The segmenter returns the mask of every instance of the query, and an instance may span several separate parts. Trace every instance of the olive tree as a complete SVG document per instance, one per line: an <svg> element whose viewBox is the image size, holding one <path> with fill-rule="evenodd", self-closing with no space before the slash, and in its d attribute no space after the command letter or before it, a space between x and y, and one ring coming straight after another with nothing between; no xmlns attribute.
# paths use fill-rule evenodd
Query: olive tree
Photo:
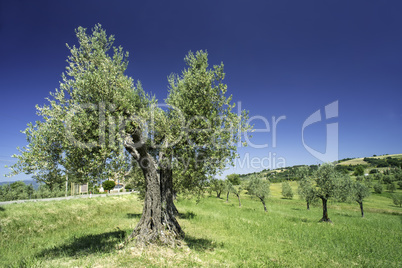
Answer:
<svg viewBox="0 0 402 268"><path fill-rule="evenodd" d="M300 167L296 172L296 176L300 178L298 182L298 191L299 197L306 201L307 206L307 210L310 210L310 204L312 204L317 198L315 190L315 182L310 176L310 169L307 167Z"/></svg>
<svg viewBox="0 0 402 268"><path fill-rule="evenodd" d="M293 198L293 192L291 187L288 181L284 181L283 183L282 181L282 195L284 198L291 199Z"/></svg>
<svg viewBox="0 0 402 268"><path fill-rule="evenodd" d="M210 188L211 190L216 192L217 198L220 198L221 193L224 191L225 187L225 182L223 180L217 179L212 179L210 182Z"/></svg>
<svg viewBox="0 0 402 268"><path fill-rule="evenodd" d="M268 198L270 191L270 184L268 180L260 178L261 177L252 177L249 182L247 189L249 194L258 197L263 205L265 213L266 211L267 213L266 202L266 198Z"/></svg>
<svg viewBox="0 0 402 268"><path fill-rule="evenodd" d="M49 99L49 105L37 106L38 113L42 120L28 126L26 131L29 147L21 149L17 164L12 167L12 174L23 172L29 173L44 172L57 168L66 175L72 174L81 180L98 180L129 173L131 163L135 162L142 172L145 188L143 213L139 222L128 239L136 238L139 243L158 242L165 244L172 244L184 234L176 218L173 200L173 170L177 173L176 183L178 187L195 188L220 171L227 163L231 163L237 155L236 151L242 132L250 128L247 123L247 113L243 110L241 114L233 113L234 106L231 101L231 96L226 96L227 87L223 82L224 77L223 64L208 67L208 53L199 50L196 54L190 52L185 58L186 67L180 75L171 75L168 80L170 89L166 104L159 104L155 97L146 94L140 83L125 75L128 64L128 54L120 47L113 47L114 37L107 35L100 25L96 25L91 34L87 34L86 29L79 27L76 31L79 46L68 46L71 54L59 88L52 93ZM54 154L49 154L49 150L53 150Z"/></svg>
<svg viewBox="0 0 402 268"><path fill-rule="evenodd" d="M316 196L322 200L323 214L323 218L319 221L326 222L331 222L328 216L328 207L327 209L328 200L333 199L343 201L347 200L351 196L352 192L352 181L348 175L342 174L336 171L334 165L330 164L322 164L319 168L315 173L313 177L315 181L315 192Z"/></svg>
<svg viewBox="0 0 402 268"><path fill-rule="evenodd" d="M361 216L364 217L363 202L364 199L370 195L370 191L369 187L365 184L359 181L355 181L353 185L353 197L355 201L359 204L361 212Z"/></svg>

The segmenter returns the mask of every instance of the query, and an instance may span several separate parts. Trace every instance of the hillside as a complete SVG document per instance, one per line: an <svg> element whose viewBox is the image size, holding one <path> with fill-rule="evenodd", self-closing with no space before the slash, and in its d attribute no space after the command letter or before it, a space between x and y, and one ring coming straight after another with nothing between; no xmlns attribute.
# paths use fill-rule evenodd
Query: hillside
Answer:
<svg viewBox="0 0 402 268"><path fill-rule="evenodd" d="M355 158L353 159L352 159L338 163L338 165L366 165L368 164L365 160L364 162L364 158ZM402 154L394 154L392 155L387 155L377 156L367 157L365 158L374 159L384 159L389 157L396 158L402 158Z"/></svg>
<svg viewBox="0 0 402 268"><path fill-rule="evenodd" d="M276 169L272 170L265 170L258 172L251 173L245 174L241 174L240 177L244 179L247 179L253 176L269 178L271 182L278 182L286 179L290 180L295 179L295 170L301 165L296 165L298 166L293 166L289 167ZM375 169L375 165L371 164L363 159L381 159L383 160L391 157L398 159L402 164L402 154L395 154L391 155L373 156L370 157L341 160L336 165L343 166L352 166L363 165L370 166ZM318 167L317 165L311 165L310 167L314 169Z"/></svg>

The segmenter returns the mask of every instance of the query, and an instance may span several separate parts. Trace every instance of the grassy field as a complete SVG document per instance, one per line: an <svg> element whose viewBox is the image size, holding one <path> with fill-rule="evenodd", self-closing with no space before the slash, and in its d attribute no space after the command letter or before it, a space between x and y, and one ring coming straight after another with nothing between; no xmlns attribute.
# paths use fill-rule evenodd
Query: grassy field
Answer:
<svg viewBox="0 0 402 268"><path fill-rule="evenodd" d="M322 211L319 205L313 206L309 212L305 208L305 203L297 199L291 200L282 199L280 193L280 184L271 184L272 195L268 202L268 213L264 213L261 203L245 194L242 195L242 208L238 207L237 199L231 195L229 203L215 197L206 197L196 204L195 200L178 199L177 206L181 214L179 221L186 233L186 237L180 247L173 249L165 247L155 246L140 248L130 245L118 250L118 245L132 230L140 218L142 203L135 195L62 201L13 204L0 207L0 267L211 267L402 267L402 209L393 205L386 192L380 195L373 194L365 204L365 218L361 218L357 203L347 204L331 203L329 207L329 215L334 224L319 223ZM295 191L296 184L291 184Z"/></svg>

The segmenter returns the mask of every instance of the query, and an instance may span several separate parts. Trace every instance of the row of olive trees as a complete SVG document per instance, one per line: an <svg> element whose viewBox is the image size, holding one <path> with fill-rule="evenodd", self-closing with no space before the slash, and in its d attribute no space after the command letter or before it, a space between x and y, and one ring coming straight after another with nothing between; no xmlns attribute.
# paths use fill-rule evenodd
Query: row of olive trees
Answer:
<svg viewBox="0 0 402 268"><path fill-rule="evenodd" d="M227 176L226 180L213 179L210 181L209 188L210 192L216 192L217 198L221 198L221 193L226 193L226 202L230 201L229 200L229 194L232 193L238 198L239 206L241 208L241 201L240 196L243 190L247 190L248 194L255 196L260 200L263 205L265 213L267 211L266 202L265 204L266 199L269 195L270 191L270 184L268 180L264 179L254 176L246 183L242 183L239 174L231 174Z"/></svg>
<svg viewBox="0 0 402 268"><path fill-rule="evenodd" d="M360 207L362 217L364 217L363 203L364 199L370 195L370 186L369 181L360 180L353 181L348 174L342 172L336 171L335 166L328 164L324 164L315 172L311 174L308 167L300 167L298 171L298 176L301 178L299 182L298 189L299 196L305 200L307 204L307 209L309 209L310 204L318 199L322 200L323 214L321 221L331 222L328 216L328 209L327 204L329 200L334 200L343 202L352 200L357 202Z"/></svg>
<svg viewBox="0 0 402 268"><path fill-rule="evenodd" d="M333 165L329 164L323 164L316 170L312 172L307 166L298 168L297 175L300 179L298 185L298 193L301 198L306 201L308 211L312 203L320 199L322 203L323 215L320 221L327 222L331 222L328 213L328 201L333 200L341 202L353 201L358 203L360 208L362 217L364 217L363 201L370 195L371 181L369 178L359 178L359 180L352 180L349 175L342 172L337 171ZM264 207L264 211L267 211L266 204L266 199L270 192L270 184L269 180L257 176L253 176L241 187L239 175L233 174L228 176L226 180L219 180L215 179L210 182L210 190L216 192L218 199L224 191L227 193L227 201L230 192L234 193L239 198L239 206L241 206L240 199L240 194L243 189L247 190L249 194L253 195L259 198ZM282 193L285 198L292 198L293 194L292 190L288 182L282 182ZM400 205L400 195L393 195L394 204Z"/></svg>

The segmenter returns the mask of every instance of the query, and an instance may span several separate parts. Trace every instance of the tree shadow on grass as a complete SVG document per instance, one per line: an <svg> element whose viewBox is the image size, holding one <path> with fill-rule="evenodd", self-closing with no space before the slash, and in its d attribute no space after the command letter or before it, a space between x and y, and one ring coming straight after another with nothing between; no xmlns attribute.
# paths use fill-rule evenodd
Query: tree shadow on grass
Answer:
<svg viewBox="0 0 402 268"><path fill-rule="evenodd" d="M85 256L101 252L102 253L110 252L115 251L119 243L125 240L126 232L121 230L117 231L111 232L93 235L93 234L80 237L74 237L72 240L61 245L55 246L52 248L46 249L37 254L37 257L42 258L55 258L68 256L73 257Z"/></svg>
<svg viewBox="0 0 402 268"><path fill-rule="evenodd" d="M0 207L0 211L5 211L5 208L1 206Z"/></svg>
<svg viewBox="0 0 402 268"><path fill-rule="evenodd" d="M179 218L182 219L191 219L195 218L196 214L195 213L191 211L188 211L184 213L179 213Z"/></svg>
<svg viewBox="0 0 402 268"><path fill-rule="evenodd" d="M224 246L223 242L219 243L217 243L209 239L201 238L196 238L192 236L186 235L185 236L184 241L186 242L188 246L191 250L200 251L213 251L215 248Z"/></svg>
<svg viewBox="0 0 402 268"><path fill-rule="evenodd" d="M135 218L139 218L137 219L141 218L142 214L140 213L127 213L127 218L131 219Z"/></svg>

